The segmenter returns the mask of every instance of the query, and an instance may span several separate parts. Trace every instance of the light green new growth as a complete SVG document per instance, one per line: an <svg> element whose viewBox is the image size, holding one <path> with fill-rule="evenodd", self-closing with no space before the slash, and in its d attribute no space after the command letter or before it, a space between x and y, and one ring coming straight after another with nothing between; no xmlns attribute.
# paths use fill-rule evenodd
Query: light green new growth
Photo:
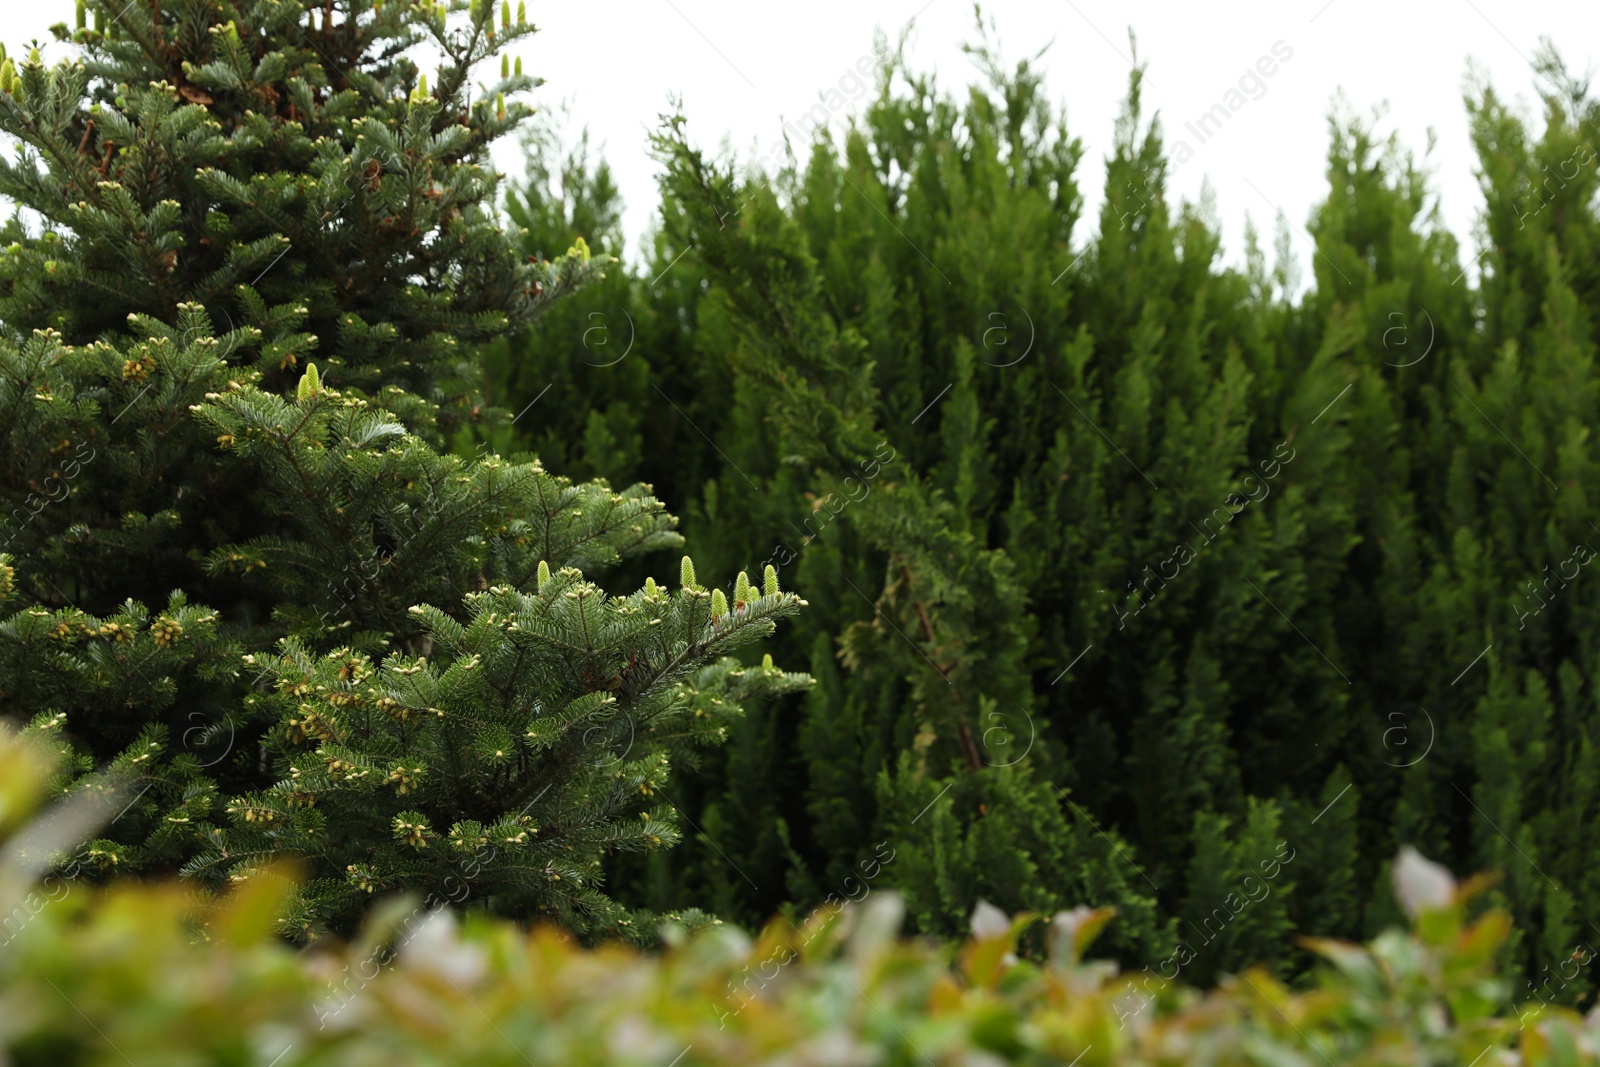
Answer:
<svg viewBox="0 0 1600 1067"><path fill-rule="evenodd" d="M305 373L298 384L297 393L297 398L302 401L315 397L321 390L319 373L315 364L311 363L307 365Z"/></svg>

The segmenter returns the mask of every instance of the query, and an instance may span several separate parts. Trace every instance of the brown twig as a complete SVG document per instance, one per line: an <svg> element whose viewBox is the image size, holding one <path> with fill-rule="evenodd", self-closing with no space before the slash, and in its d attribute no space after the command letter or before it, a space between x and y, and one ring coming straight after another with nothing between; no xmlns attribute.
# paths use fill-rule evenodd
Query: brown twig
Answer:
<svg viewBox="0 0 1600 1067"><path fill-rule="evenodd" d="M971 770L975 772L981 770L983 763L970 729L965 719L959 716L960 696L951 682L951 698L958 705L957 736L958 747ZM930 615L921 600L913 599L912 606L918 618L921 635L931 649L935 647L934 634ZM930 657L930 661L941 676L949 683L950 669ZM908 588L912 581L908 568L902 567L902 576Z"/></svg>

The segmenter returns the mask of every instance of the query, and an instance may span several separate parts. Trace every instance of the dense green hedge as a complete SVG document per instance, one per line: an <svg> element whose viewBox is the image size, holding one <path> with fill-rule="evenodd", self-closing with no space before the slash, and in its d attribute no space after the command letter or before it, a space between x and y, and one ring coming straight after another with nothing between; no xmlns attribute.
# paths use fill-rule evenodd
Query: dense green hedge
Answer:
<svg viewBox="0 0 1600 1067"><path fill-rule="evenodd" d="M646 479L682 519L705 573L728 574L770 559L813 605L775 652L818 680L806 697L753 714L704 772L677 785L702 834L671 854L613 863L618 892L660 908L697 900L747 923L822 899L883 841L899 855L879 882L901 889L918 930L955 934L979 896L1009 908L1053 910L1090 895L1124 912L1106 947L1130 963L1168 957L1282 839L1298 850L1268 904L1248 910L1204 949L1196 971L1210 978L1264 957L1295 968L1294 931L1369 937L1397 917L1384 887L1396 849L1411 842L1457 869L1505 872L1493 895L1517 917L1516 961L1530 978L1562 964L1600 924L1597 676L1600 665L1600 586L1584 563L1596 542L1600 228L1594 146L1600 105L1548 50L1540 58L1541 115L1530 121L1482 83L1467 91L1484 211L1469 249L1442 227L1425 166L1362 120L1335 116L1325 162L1329 190L1308 224L1280 223L1277 262L1252 239L1241 270L1225 266L1211 210L1168 197L1169 142L1141 104L1139 71L1112 141L1099 217L1082 218L1081 144L1043 93L1037 62L1008 67L979 46L979 83L952 93L889 52L875 99L775 176L754 176L694 148L694 115L664 134L662 225L635 279L612 275L490 358L500 403L511 409L545 396L513 430L575 476ZM615 251L614 205L603 170L577 160L536 173L515 209L541 247L563 247L575 231ZM1563 993L1576 1005L1594 989L1587 972ZM1312 262L1309 289L1295 284L1295 258Z"/></svg>

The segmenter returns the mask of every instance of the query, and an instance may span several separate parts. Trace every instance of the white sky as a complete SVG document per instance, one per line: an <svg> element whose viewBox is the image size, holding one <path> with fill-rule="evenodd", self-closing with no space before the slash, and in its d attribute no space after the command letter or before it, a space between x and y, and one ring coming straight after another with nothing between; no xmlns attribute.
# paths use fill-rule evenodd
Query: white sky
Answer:
<svg viewBox="0 0 1600 1067"><path fill-rule="evenodd" d="M1214 3L1089 0L989 0L984 15L996 20L1007 66L1054 40L1044 59L1049 95L1066 105L1068 128L1087 146L1081 182L1091 220L1102 198L1103 160L1127 82L1130 24L1147 65L1146 112L1159 111L1171 153L1182 137L1196 154L1172 175L1172 192L1193 201L1210 178L1229 261L1240 261L1244 218L1253 217L1270 251L1274 215L1281 210L1301 235L1295 238L1302 267L1310 260L1304 222L1323 192L1328 110L1340 89L1359 114L1387 101L1379 132L1395 131L1420 156L1431 126L1439 139L1430 160L1445 222L1470 246L1479 201L1461 94L1469 58L1484 69L1501 93L1539 114L1530 62L1541 36L1552 36L1574 71L1588 73L1600 38L1600 6L1589 0L1232 0ZM528 16L545 31L521 46L526 70L548 79L534 99L547 108L570 106L570 134L586 124L611 163L627 202L626 229L633 245L655 214L654 166L645 139L671 93L681 94L693 137L710 149L727 140L745 158L761 155L780 137L782 119L795 120L848 77L849 70L870 54L876 27L895 35L915 16L910 52L920 68L937 70L942 85L959 90L977 76L958 45L974 38L972 6L962 0L821 0L805 5L726 0L592 0L555 4L531 0ZM1183 127L1225 97L1276 43L1293 53L1204 145ZM0 4L0 36L12 49L72 14L69 0L5 1ZM521 171L513 145L496 153L503 170ZM866 91L835 122L865 102Z"/></svg>

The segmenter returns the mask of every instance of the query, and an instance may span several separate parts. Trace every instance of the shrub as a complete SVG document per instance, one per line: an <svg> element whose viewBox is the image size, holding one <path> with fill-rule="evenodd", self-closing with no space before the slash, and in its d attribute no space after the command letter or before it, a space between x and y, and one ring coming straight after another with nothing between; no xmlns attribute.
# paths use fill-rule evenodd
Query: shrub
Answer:
<svg viewBox="0 0 1600 1067"><path fill-rule="evenodd" d="M663 232L632 290L579 297L563 352L536 328L503 360L510 407L545 389L602 397L525 439L571 441L563 471L648 478L681 516L700 563L728 570L771 559L812 604L774 654L808 662L818 683L795 714L767 715L679 788L686 810L750 876L750 885L701 843L618 867L615 890L665 907L718 894L718 913L757 924L786 902L808 909L884 840L902 857L887 873L922 932L953 933L981 895L1011 910L1064 908L1113 877L1130 964L1223 905L1268 821L1301 851L1268 907L1238 917L1198 966L1208 978L1266 957L1293 968L1292 932L1368 937L1393 920L1386 867L1407 840L1459 870L1502 870L1495 893L1516 919L1515 968L1539 982L1600 927L1597 665L1600 595L1593 573L1597 452L1600 243L1600 99L1547 48L1537 56L1539 107L1529 116L1476 80L1467 101L1484 225L1468 249L1437 218L1427 162L1347 113L1331 117L1327 158L1299 161L1329 183L1301 239L1280 219L1275 270L1270 240L1247 240L1240 267L1228 264L1213 211L1172 195L1172 169L1221 163L1183 127L1142 107L1142 67L1106 151L1101 207L1084 218L1083 135L1049 98L1038 57L1007 66L981 42L971 86L934 78L889 49L876 92L769 175L694 147L691 121L664 136ZM567 209L533 184L524 206L545 205L547 246L603 226L604 173L596 169ZM618 337L634 321L644 342L625 360L580 350L581 308ZM1596 986L1587 973L1562 995L1587 1004ZM1146 928L1137 894L1163 919Z"/></svg>
<svg viewBox="0 0 1600 1067"><path fill-rule="evenodd" d="M296 952L271 935L289 880L265 870L241 881L194 933L193 896L180 887L119 885L105 892L59 881L30 885L15 870L18 839L58 846L45 817L11 838L12 859L0 874L8 917L0 953L0 1051L19 1067L66 1064L220 1063L274 1065L617 1064L664 1065L840 1063L1155 1065L1476 1063L1570 1066L1600 1062L1600 1036L1569 1010L1536 1004L1513 1016L1494 963L1510 929L1504 912L1473 906L1481 881L1464 886L1413 853L1398 863L1400 896L1416 920L1411 933L1391 929L1366 946L1336 941L1310 942L1324 962L1311 989L1290 991L1261 969L1246 970L1203 994L1156 976L1118 974L1114 963L1085 960L1084 951L1112 916L1109 910L1076 909L1055 915L1037 958L1017 959L1018 936L1035 918L979 907L970 939L957 947L896 939L904 907L893 893L816 914L798 928L774 923L755 942L729 927L704 930L653 956L618 945L584 951L555 928L524 929L480 914L459 925L450 910L423 911L402 900L379 911L357 941ZM7 738L0 742L0 831L15 830L42 777L38 756Z"/></svg>

